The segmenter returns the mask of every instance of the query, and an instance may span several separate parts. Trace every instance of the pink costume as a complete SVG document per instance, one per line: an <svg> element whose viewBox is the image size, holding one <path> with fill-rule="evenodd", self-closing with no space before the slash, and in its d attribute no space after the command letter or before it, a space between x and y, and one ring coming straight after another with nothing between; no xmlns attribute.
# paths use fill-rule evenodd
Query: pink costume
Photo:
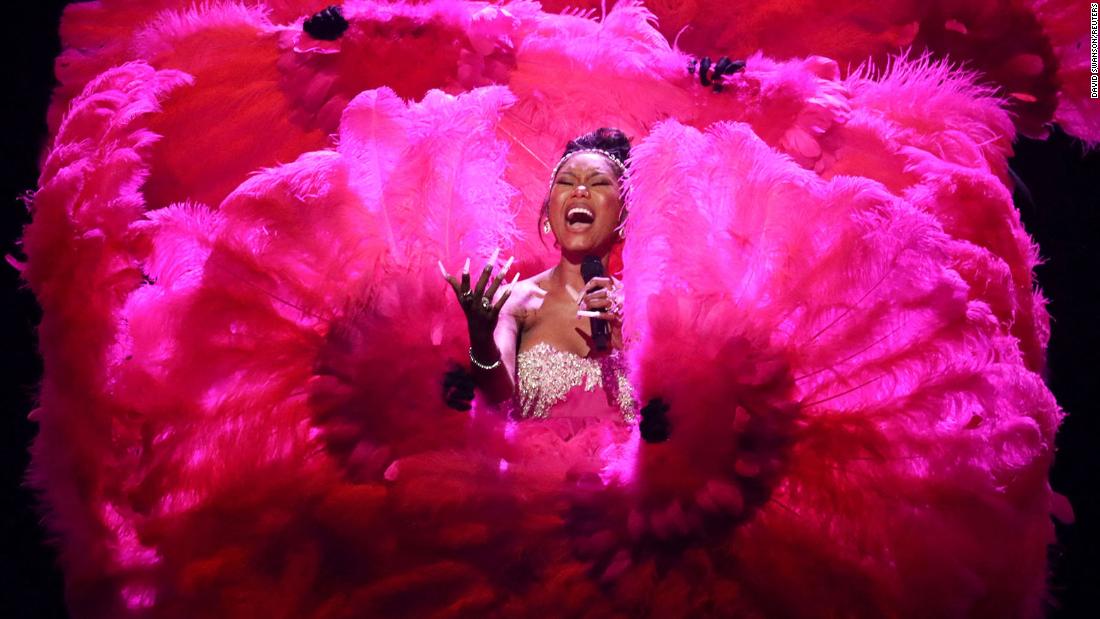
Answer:
<svg viewBox="0 0 1100 619"><path fill-rule="evenodd" d="M801 13L773 54L764 38L717 93L686 72L690 57L659 31L644 6L623 0L604 14L543 12L537 3L344 1L346 31L327 41L303 33L303 22L329 0L172 1L102 0L68 8L48 147L19 266L44 310L39 333L45 367L30 480L42 494L74 617L852 617L1040 617L1054 514L1068 519L1071 510L1046 482L1062 413L1042 380L1049 317L1031 274L1038 255L1012 203L1007 165L1015 135L1055 119L1089 141L1100 137L1076 77L1059 92L1056 77L1082 69L1064 53L1082 41L1084 22L1059 2L1010 2L1015 20L996 22L992 3L846 2L841 23ZM619 127L632 137L623 279L625 351L608 372L576 359L534 346L520 357L520 414L545 420L450 410L439 395L442 374L467 358L466 326L439 272L503 246L525 276L544 270L555 254L534 232L549 172L567 140L601 125ZM769 19L794 5L763 1L711 12L707 3L655 3L669 23L693 24L717 46L777 27ZM659 397L669 405L670 440L644 444L628 422L627 383L637 405ZM1009 42L1018 53L981 76L953 67ZM814 54L817 48L870 59L860 69ZM910 43L929 55L889 56Z"/></svg>
<svg viewBox="0 0 1100 619"><path fill-rule="evenodd" d="M630 457L628 441L638 441L633 430L637 415L637 407L626 372L625 356L619 350L599 359L579 357L575 354L557 350L545 343L540 343L517 355L517 402L512 416L518 419L510 433L517 448L516 452L524 465L549 472L551 467L560 471L564 479L594 481L598 479L609 481L622 471L622 460Z"/></svg>

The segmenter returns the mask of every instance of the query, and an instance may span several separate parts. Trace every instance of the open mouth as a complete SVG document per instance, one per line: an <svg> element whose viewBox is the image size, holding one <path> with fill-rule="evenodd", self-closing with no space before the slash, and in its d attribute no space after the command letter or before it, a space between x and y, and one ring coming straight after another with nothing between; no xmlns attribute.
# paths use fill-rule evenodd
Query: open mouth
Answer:
<svg viewBox="0 0 1100 619"><path fill-rule="evenodd" d="M586 229L594 223L595 215L593 211L585 207L572 207L566 214L565 221L568 229L576 231Z"/></svg>

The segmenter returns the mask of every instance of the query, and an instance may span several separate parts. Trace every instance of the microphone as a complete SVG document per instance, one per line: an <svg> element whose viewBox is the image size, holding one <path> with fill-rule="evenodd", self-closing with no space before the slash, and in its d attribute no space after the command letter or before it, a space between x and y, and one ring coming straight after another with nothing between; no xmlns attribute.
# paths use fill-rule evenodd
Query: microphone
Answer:
<svg viewBox="0 0 1100 619"><path fill-rule="evenodd" d="M605 351L609 349L611 344L611 339L610 326L606 320L598 318L590 318L591 328L591 336L596 349L600 351ZM604 268L602 262L597 256L590 256L585 257L581 265L581 274L583 279L586 284L594 277L602 277L604 274Z"/></svg>

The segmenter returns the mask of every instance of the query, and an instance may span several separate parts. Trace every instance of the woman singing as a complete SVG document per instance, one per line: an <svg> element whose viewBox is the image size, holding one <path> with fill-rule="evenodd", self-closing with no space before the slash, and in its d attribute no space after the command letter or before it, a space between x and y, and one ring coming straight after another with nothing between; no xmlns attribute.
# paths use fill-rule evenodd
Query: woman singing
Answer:
<svg viewBox="0 0 1100 619"><path fill-rule="evenodd" d="M552 234L561 256L555 267L501 289L512 261L508 260L495 273L496 253L483 268L477 281L472 284L468 260L460 279L444 272L467 318L474 383L489 403L503 406L516 419L545 419L539 428L523 428L522 433L553 433L575 454L580 450L589 467L573 462L572 472L598 473L599 463L592 460L607 444L625 441L636 413L633 395L626 376L621 333L622 290L619 280L609 274L593 276L585 283L582 264L599 259L602 273L609 273L608 264L613 249L623 240L620 233L626 214L620 186L631 143L620 130L602 128L571 141L553 171L549 192L540 216L542 234ZM610 345L603 350L592 334L592 317L606 320L610 327Z"/></svg>

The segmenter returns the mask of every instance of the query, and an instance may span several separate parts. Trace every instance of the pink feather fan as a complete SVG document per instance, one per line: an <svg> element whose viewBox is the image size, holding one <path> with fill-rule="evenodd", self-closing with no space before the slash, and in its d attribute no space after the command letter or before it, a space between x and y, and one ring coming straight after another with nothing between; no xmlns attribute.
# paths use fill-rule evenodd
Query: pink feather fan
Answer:
<svg viewBox="0 0 1100 619"><path fill-rule="evenodd" d="M1014 342L953 268L952 242L933 218L866 181L841 176L826 183L772 152L743 125L719 124L703 134L669 121L636 150L631 177L632 212L624 261L631 300L627 318L642 398L660 397L671 405L672 437L668 443L641 451L639 487L653 517L639 521L639 530L691 530L716 510L748 520L732 541L745 568L738 582L772 600L771 611L799 616L830 612L995 615L1039 612L1045 576L1040 559L1054 532L1048 518L1054 499L1044 478L1060 413L1038 376L1024 367ZM824 591L832 579L842 579L843 592L778 597L771 584L792 573L808 591ZM1031 557L1028 570L1015 557Z"/></svg>

